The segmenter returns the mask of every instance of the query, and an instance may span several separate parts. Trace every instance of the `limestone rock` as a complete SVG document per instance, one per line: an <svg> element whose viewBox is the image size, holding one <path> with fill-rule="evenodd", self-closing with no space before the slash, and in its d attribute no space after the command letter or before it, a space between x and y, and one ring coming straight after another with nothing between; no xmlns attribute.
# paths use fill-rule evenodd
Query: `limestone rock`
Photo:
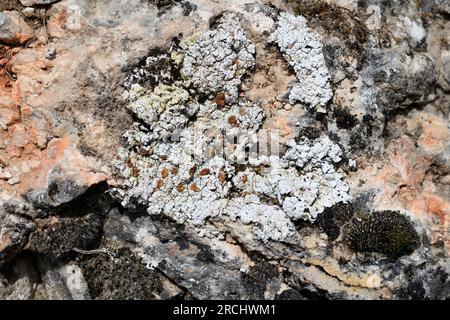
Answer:
<svg viewBox="0 0 450 320"><path fill-rule="evenodd" d="M254 0L113 1L27 0L0 2L0 251L0 299L450 299L450 98L448 1L338 1Z"/></svg>
<svg viewBox="0 0 450 320"><path fill-rule="evenodd" d="M11 44L22 44L30 40L34 35L33 29L29 26L18 12L14 11L5 11L0 13L0 42Z"/></svg>
<svg viewBox="0 0 450 320"><path fill-rule="evenodd" d="M22 5L27 6L42 5L46 5L54 3L60 0L19 0Z"/></svg>

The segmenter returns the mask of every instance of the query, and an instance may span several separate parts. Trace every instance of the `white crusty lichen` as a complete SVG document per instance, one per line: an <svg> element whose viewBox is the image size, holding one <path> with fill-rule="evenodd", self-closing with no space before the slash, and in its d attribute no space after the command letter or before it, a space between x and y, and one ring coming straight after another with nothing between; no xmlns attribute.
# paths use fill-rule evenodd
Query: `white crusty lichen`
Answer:
<svg viewBox="0 0 450 320"><path fill-rule="evenodd" d="M154 142L149 147L141 145L130 148L122 148L115 163L124 178L124 186L118 192L124 206L145 205L149 214L164 214L182 223L186 222L201 227L207 219L216 217L233 220L239 219L245 224L258 225L257 234L261 240L284 240L291 235L294 229L293 221L300 219L312 221L326 208L340 202L346 202L350 199L348 186L342 181L342 175L332 165L340 161L341 149L325 136L313 142L305 139L298 143L290 141L288 150L282 158L261 156L258 168L249 164L253 161L245 158L245 148L252 144L251 139L243 139L227 154L217 153L223 142L211 133L222 126L222 118L207 118L205 114L181 131L180 141L170 143ZM238 168L247 167L238 172L236 159L240 160Z"/></svg>
<svg viewBox="0 0 450 320"><path fill-rule="evenodd" d="M201 35L188 49L185 55L182 69L182 73L193 86L198 91L207 95L214 95L219 92L224 92L226 100L233 103L237 101L241 77L251 68L255 65L255 47L247 38L239 22L237 14L231 13L225 13L219 20L216 28L208 31Z"/></svg>
<svg viewBox="0 0 450 320"><path fill-rule="evenodd" d="M307 105L311 108L315 109L320 112L325 112L324 106L332 97L332 93L329 74L322 51L322 44L319 37L308 28L307 21L303 16L295 16L285 12L280 14L276 29L272 36L272 40L277 43L285 59L294 70L298 81L292 87L289 97L291 103L298 101Z"/></svg>
<svg viewBox="0 0 450 320"><path fill-rule="evenodd" d="M166 215L181 223L188 223L204 234L207 228L205 221L217 219L221 221L239 221L255 230L255 235L263 241L274 240L286 240L295 232L294 221L300 219L314 221L323 210L339 202L350 201L349 189L338 166L342 161L342 149L325 135L313 141L303 138L288 141L283 156L273 152L257 152L262 143L258 135L263 133L262 125L268 115L261 106L238 95L241 73L254 63L251 46L247 40L235 14L225 14L219 21L218 27L202 36L192 45L179 54L185 56L184 72L203 93L212 93L205 101L181 82L175 81L173 85L159 84L150 89L145 89L136 84L131 86L128 96L130 100L128 107L139 120L124 135L124 144L113 163L124 183L113 191L125 207L146 207L148 213L154 215ZM217 100L215 94L221 90L228 94L227 104ZM222 45L220 51L229 52L220 58L214 53ZM206 61L211 54L216 58ZM232 59L241 62L229 64ZM234 75L228 74L229 66ZM205 80L206 74L213 76Z"/></svg>
<svg viewBox="0 0 450 320"><path fill-rule="evenodd" d="M333 165L341 161L342 150L325 135L315 141L304 138L298 143L293 140L286 142L289 148L281 160L271 157L270 168L266 173L256 173L250 169L239 172L234 179L235 185L240 189L250 193L260 195L270 199L279 204L287 216L294 220L303 219L313 222L325 208L330 207L339 202L346 202L350 200L349 187L342 181L343 175L338 173Z"/></svg>
<svg viewBox="0 0 450 320"><path fill-rule="evenodd" d="M176 86L160 85L156 86L153 91L146 93L142 93L142 88L138 85L133 85L132 89L134 93L139 91L141 96L127 106L136 116L147 124L150 130L147 137L150 141L156 139L169 139L177 129L184 127L190 117L194 116L198 109L195 103L189 103L190 98L189 93L185 90Z"/></svg>

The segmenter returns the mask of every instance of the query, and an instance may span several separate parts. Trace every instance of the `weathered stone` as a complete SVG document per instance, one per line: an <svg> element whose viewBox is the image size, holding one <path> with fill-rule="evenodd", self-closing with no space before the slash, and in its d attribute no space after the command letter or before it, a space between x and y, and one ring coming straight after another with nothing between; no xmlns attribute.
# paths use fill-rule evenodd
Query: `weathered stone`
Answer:
<svg viewBox="0 0 450 320"><path fill-rule="evenodd" d="M46 5L54 3L60 0L19 0L22 5L27 6L42 5Z"/></svg>
<svg viewBox="0 0 450 320"><path fill-rule="evenodd" d="M0 299L21 300L30 300L34 298L34 294L35 288L39 281L40 276L33 260L32 256L25 254L21 254L13 260L12 266L7 274L6 274L4 280L2 276L0 276Z"/></svg>
<svg viewBox="0 0 450 320"><path fill-rule="evenodd" d="M272 0L239 0L217 1L189 0L121 1L23 0L0 2L0 90L0 298L19 299L450 299L450 209L449 42L448 1ZM241 129L256 123L263 131L277 131L280 155L300 163L290 175L279 175L273 161L254 163L245 158L241 164L189 166L181 151L170 158L164 158L164 148L183 140L176 134L201 122L209 135L213 126ZM216 197L222 184L230 187L224 195L233 218L201 210L199 201L173 200L172 194L189 194L188 200L203 192ZM322 188L324 180L334 189L338 173L345 186L347 204ZM119 148L125 144L134 157L122 160L122 172L112 171ZM329 153L337 161L318 161L319 156L333 145L343 152ZM274 211L288 195L293 195L284 208L290 224ZM292 191L290 176L301 177L309 183ZM148 159L168 165L148 177L153 167ZM315 94L321 97L320 108L309 108ZM306 160L293 157L292 140ZM251 145L243 141L242 154L251 155ZM267 155L262 137L255 148ZM227 115L214 122L209 112ZM141 201L147 198L162 199L153 205ZM294 88L300 99L288 99ZM308 221L294 219L299 216L315 216ZM324 76L318 77L313 66L319 66ZM278 31L278 37L275 45L270 36ZM304 143L325 138L327 143ZM234 40L221 46L222 37ZM304 87L307 78L318 82ZM208 155L217 156L216 150L207 149ZM116 201L121 196L126 207ZM320 162L322 171L313 170ZM226 70L216 64L222 60ZM250 203L229 200L244 199Z"/></svg>
<svg viewBox="0 0 450 320"><path fill-rule="evenodd" d="M0 42L11 44L22 44L28 41L32 38L34 34L33 30L24 20L18 12L14 11L5 11L0 13Z"/></svg>
<svg viewBox="0 0 450 320"><path fill-rule="evenodd" d="M2 266L15 256L15 255L21 251L28 241L28 237L30 233L34 227L33 223L29 222L25 219L10 213L5 210L4 207L0 207L0 267Z"/></svg>

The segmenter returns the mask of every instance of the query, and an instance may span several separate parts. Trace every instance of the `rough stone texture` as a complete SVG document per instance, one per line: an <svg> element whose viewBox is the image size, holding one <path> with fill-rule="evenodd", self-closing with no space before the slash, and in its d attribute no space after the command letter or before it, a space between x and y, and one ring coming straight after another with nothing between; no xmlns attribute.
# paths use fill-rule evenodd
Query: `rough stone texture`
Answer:
<svg viewBox="0 0 450 320"><path fill-rule="evenodd" d="M450 74L449 1L319 1L273 0L179 1L105 0L19 1L9 0L0 2L0 298L9 299L371 299L450 299ZM182 157L180 132L204 128L222 130L278 130L280 158L288 161L287 167L276 169L268 154L254 161L244 156L251 150L251 139L230 148L235 160L244 155L243 163L217 158L211 162ZM302 26L285 48L274 36L289 20ZM224 201L228 214L216 214L211 200ZM305 60L293 61L287 49L296 47ZM320 66L320 72L305 72L309 64ZM211 136L201 134L196 141L210 141ZM289 99L297 86L300 99ZM184 205L199 210L172 210ZM344 193L329 192L346 187ZM184 145L194 151L195 144Z"/></svg>
<svg viewBox="0 0 450 320"><path fill-rule="evenodd" d="M22 5L27 6L42 5L46 5L51 4L58 1L59 0L19 0Z"/></svg>
<svg viewBox="0 0 450 320"><path fill-rule="evenodd" d="M17 44L24 43L30 40L33 36L33 30L25 21L18 12L12 11L5 11L0 13L0 42L12 44Z"/></svg>

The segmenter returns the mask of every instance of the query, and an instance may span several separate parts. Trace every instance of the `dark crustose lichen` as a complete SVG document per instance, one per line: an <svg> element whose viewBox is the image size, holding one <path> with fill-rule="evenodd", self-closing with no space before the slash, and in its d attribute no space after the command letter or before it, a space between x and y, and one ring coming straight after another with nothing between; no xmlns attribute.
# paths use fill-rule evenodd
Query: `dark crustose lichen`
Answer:
<svg viewBox="0 0 450 320"><path fill-rule="evenodd" d="M398 258L404 255L409 255L418 247L420 242L419 237L412 224L409 218L397 211L381 211L379 212L374 212L370 214L366 213L358 212L348 226L345 239L351 249L358 252L374 252L383 254L393 259Z"/></svg>

